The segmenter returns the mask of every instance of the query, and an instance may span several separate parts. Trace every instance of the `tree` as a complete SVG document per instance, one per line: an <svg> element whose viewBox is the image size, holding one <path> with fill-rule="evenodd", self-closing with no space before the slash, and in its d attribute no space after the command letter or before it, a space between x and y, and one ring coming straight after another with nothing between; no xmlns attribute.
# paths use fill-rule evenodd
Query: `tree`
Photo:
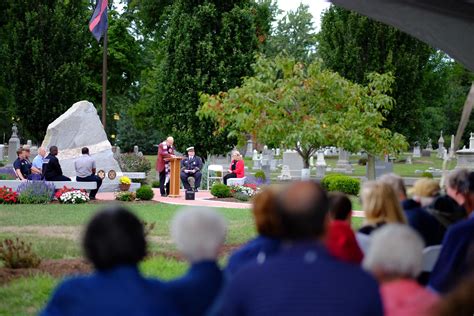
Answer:
<svg viewBox="0 0 474 316"><path fill-rule="evenodd" d="M429 81L435 85L427 86L426 71L430 58L435 52L432 48L420 41L394 28L353 12L332 5L322 16L321 31L318 35L318 54L329 68L339 73L344 77L355 82L363 84L368 82L367 74L371 72L377 72L381 73L392 72L396 78L390 95L397 101L394 110L388 115L385 126L406 136L413 142L423 137L426 138L429 127L420 123L424 117L424 109L430 105L426 100L430 99L430 94L436 93L436 81Z"/></svg>
<svg viewBox="0 0 474 316"><path fill-rule="evenodd" d="M215 123L206 119L200 120L195 116L199 105L199 92L216 93L239 85L242 77L251 74L251 64L254 60L254 55L259 46L259 39L266 27L260 25L262 9L259 4L249 1L195 1L177 0L172 4L167 22L167 29L156 55L157 62L142 87L142 97L139 104L133 110L136 119L175 137L178 149L183 150L188 146L194 145L203 153L222 153L231 149L236 142L225 135L218 137L209 137L209 131L215 129Z"/></svg>
<svg viewBox="0 0 474 316"><path fill-rule="evenodd" d="M309 5L300 4L296 11L290 11L280 20L266 43L265 54L270 57L274 57L283 52L299 61L308 62L314 57L314 51L316 47L317 39L313 21L313 17L309 11Z"/></svg>
<svg viewBox="0 0 474 316"><path fill-rule="evenodd" d="M274 59L259 58L253 67L255 76L245 78L241 86L215 95L201 94L202 105L198 113L202 117L212 119L218 123L215 135L228 129L232 130L232 135L238 137L247 133L255 135L259 142L281 144L285 147L296 149L303 159L305 168L309 168L309 159L320 146L334 145L353 152L364 150L373 155L381 155L391 153L404 148L406 144L403 136L381 127L393 104L393 99L385 94L389 90L394 78L390 75L369 74L369 83L365 86L352 83L334 72L324 69L320 60L316 60L307 66L291 58L279 56Z"/></svg>

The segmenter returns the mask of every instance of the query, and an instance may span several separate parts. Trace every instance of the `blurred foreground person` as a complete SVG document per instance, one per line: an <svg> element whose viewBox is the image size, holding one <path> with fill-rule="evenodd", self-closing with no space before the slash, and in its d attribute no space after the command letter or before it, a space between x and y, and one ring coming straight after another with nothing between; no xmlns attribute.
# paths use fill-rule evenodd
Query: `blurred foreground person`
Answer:
<svg viewBox="0 0 474 316"><path fill-rule="evenodd" d="M438 307L437 316L470 316L474 315L474 301L473 297L474 289L474 276L464 279L452 292L445 296L441 302Z"/></svg>
<svg viewBox="0 0 474 316"><path fill-rule="evenodd" d="M283 243L280 252L263 262L254 262L241 269L231 280L224 293L223 314L227 316L264 315L277 316L281 315L356 316L363 316L383 315L382 307L377 284L373 278L357 266L338 261L329 254L322 242L327 229L328 219L328 200L327 195L320 185L313 182L295 182L279 195L277 201L277 211L281 217Z"/></svg>
<svg viewBox="0 0 474 316"><path fill-rule="evenodd" d="M433 315L433 309L435 305L439 300L439 296L416 283L416 277L421 273L422 267L422 252L424 247L424 243L420 236L412 229L406 225L394 224L388 224L378 230L373 235L370 247L363 261L364 268L372 273L379 281L381 285L381 291L385 314L385 316L428 316Z"/></svg>
<svg viewBox="0 0 474 316"><path fill-rule="evenodd" d="M190 262L191 266L187 273L182 277L167 283L168 289L175 304L178 308L180 315L187 316L195 315L196 316L205 315L217 297L223 285L224 276L217 264L218 253L225 240L227 228L225 221L220 214L211 209L196 207L188 207L177 213L172 222L171 229L171 235L178 249L186 258Z"/></svg>
<svg viewBox="0 0 474 316"><path fill-rule="evenodd" d="M249 263L256 262L261 263L278 251L280 247L280 239L282 235L281 228L280 218L277 213L276 206L277 195L274 189L268 188L255 196L253 200L253 213L258 236L248 242L239 249L234 252L230 257L225 271L227 276L231 277L243 267Z"/></svg>
<svg viewBox="0 0 474 316"><path fill-rule="evenodd" d="M331 219L326 239L326 244L330 253L337 258L350 263L360 264L363 258L363 254L358 244L351 226L352 212L352 204L349 198L344 193L338 192L331 192L329 195L329 214Z"/></svg>
<svg viewBox="0 0 474 316"><path fill-rule="evenodd" d="M170 299L166 293L164 284L157 280L146 279L140 274L137 265L145 256L147 247L145 239L143 226L136 216L121 206L114 206L106 209L95 215L87 226L83 239L83 247L86 257L93 265L96 271L92 275L71 278L64 281L56 288L48 304L40 315L44 316L95 315L108 315L112 316L123 315L179 315L175 311Z"/></svg>

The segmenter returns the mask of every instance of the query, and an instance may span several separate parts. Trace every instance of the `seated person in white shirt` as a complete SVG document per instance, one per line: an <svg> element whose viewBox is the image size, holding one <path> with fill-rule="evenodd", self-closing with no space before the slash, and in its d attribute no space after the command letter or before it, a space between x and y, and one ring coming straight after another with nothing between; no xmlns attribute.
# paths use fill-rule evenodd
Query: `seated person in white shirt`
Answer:
<svg viewBox="0 0 474 316"><path fill-rule="evenodd" d="M74 163L76 172L76 181L81 182L97 182L97 189L91 190L89 197L92 201L96 199L96 195L102 183L102 179L96 175L96 163L94 159L89 155L89 149L85 146L82 150L82 155L76 159Z"/></svg>

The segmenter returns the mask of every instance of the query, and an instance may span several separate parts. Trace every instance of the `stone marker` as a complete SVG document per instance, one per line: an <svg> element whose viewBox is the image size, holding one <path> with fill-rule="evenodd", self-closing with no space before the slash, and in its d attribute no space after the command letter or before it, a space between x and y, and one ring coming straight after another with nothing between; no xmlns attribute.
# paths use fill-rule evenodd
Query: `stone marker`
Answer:
<svg viewBox="0 0 474 316"><path fill-rule="evenodd" d="M3 161L4 160L5 152L5 146L2 144L0 144L0 161Z"/></svg>
<svg viewBox="0 0 474 316"><path fill-rule="evenodd" d="M133 148L133 150L134 154L138 154L139 152L139 148L136 144Z"/></svg>
<svg viewBox="0 0 474 316"><path fill-rule="evenodd" d="M281 151L280 148L276 148L275 156L276 154L276 156L280 156Z"/></svg>
<svg viewBox="0 0 474 316"><path fill-rule="evenodd" d="M451 140L449 152L448 158L451 159L453 159L455 156L455 147L454 149L455 136L453 135L451 135Z"/></svg>
<svg viewBox="0 0 474 316"><path fill-rule="evenodd" d="M433 150L432 143L432 139L430 138L428 138L428 142L426 148L424 149L432 151Z"/></svg>
<svg viewBox="0 0 474 316"><path fill-rule="evenodd" d="M317 152L316 171L316 177L319 178L324 178L327 166L327 165L324 158L324 153L323 151L319 151Z"/></svg>
<svg viewBox="0 0 474 316"><path fill-rule="evenodd" d="M36 146L31 146L30 149L30 161L34 161L33 160L38 154L38 147Z"/></svg>
<svg viewBox="0 0 474 316"><path fill-rule="evenodd" d="M339 157L335 167L333 171L347 174L351 174L353 173L353 169L349 162L350 153L342 148L340 148L339 151Z"/></svg>
<svg viewBox="0 0 474 316"><path fill-rule="evenodd" d="M406 164L412 164L412 157L410 156L409 155L406 159Z"/></svg>
<svg viewBox="0 0 474 316"><path fill-rule="evenodd" d="M440 138L438 140L438 150L437 157L439 158L443 158L444 156L444 144L443 131L441 131L440 136Z"/></svg>
<svg viewBox="0 0 474 316"><path fill-rule="evenodd" d="M430 150L425 149L421 151L421 156L424 157L430 157L431 155L431 150Z"/></svg>
<svg viewBox="0 0 474 316"><path fill-rule="evenodd" d="M303 159L301 157L296 151L292 150L286 150L283 154L283 160L282 164L288 166L290 171L293 175L297 177L301 176L301 169L303 169L304 165Z"/></svg>
<svg viewBox="0 0 474 316"><path fill-rule="evenodd" d="M421 151L420 146L418 142L416 142L413 150L413 158L420 158L421 156Z"/></svg>
<svg viewBox="0 0 474 316"><path fill-rule="evenodd" d="M16 151L20 148L20 140L18 137L17 132L18 134L18 129L15 123L14 123L12 127L12 135L10 139L9 138L8 155L8 166L12 166L14 161L17 159L17 155Z"/></svg>
<svg viewBox="0 0 474 316"><path fill-rule="evenodd" d="M87 101L80 101L71 106L68 110L49 125L44 139L42 144L49 152L49 148L54 145L58 147L59 151L58 157L64 174L69 177L75 177L74 160L81 155L81 151L82 147L88 147L91 155L95 159L97 170L102 170L106 173L111 170L121 172L119 165L113 156L112 147L108 140L102 124L95 108L93 104Z"/></svg>
<svg viewBox="0 0 474 316"><path fill-rule="evenodd" d="M474 133L471 133L470 141L469 145L469 149L463 148L464 149L456 151L457 157L457 162L456 169L461 169L461 168L470 170L474 170Z"/></svg>
<svg viewBox="0 0 474 316"><path fill-rule="evenodd" d="M253 142L251 138L247 141L247 144L245 152L245 157L248 158L252 157L253 151Z"/></svg>

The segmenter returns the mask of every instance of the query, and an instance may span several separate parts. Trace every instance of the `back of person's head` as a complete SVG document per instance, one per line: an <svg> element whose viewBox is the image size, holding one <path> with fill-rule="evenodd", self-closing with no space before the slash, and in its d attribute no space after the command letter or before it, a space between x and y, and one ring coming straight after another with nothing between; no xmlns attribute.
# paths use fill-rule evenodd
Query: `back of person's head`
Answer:
<svg viewBox="0 0 474 316"><path fill-rule="evenodd" d="M279 194L277 201L277 209L281 217L283 235L283 239L294 240L301 240L318 238L322 238L326 231L328 211L328 197L326 193L319 184L309 181L300 181L289 185L283 192Z"/></svg>
<svg viewBox="0 0 474 316"><path fill-rule="evenodd" d="M88 155L89 154L89 150L88 147L83 147L81 151L83 155Z"/></svg>
<svg viewBox="0 0 474 316"><path fill-rule="evenodd" d="M408 226L400 224L388 224L373 232L370 246L365 256L362 264L365 269L372 272L375 276L382 280L385 278L416 278L420 273L422 269L422 255L424 247L424 242L417 232Z"/></svg>
<svg viewBox="0 0 474 316"><path fill-rule="evenodd" d="M54 155L58 153L58 147L56 146L51 146L49 150L50 152L50 154Z"/></svg>
<svg viewBox="0 0 474 316"><path fill-rule="evenodd" d="M405 216L402 210L400 202L393 188L388 184L378 181L370 181L363 184L361 191L362 208L365 214L367 223L371 224L386 223L406 223L407 221Z"/></svg>
<svg viewBox="0 0 474 316"><path fill-rule="evenodd" d="M439 183L437 180L426 178L421 178L414 183L413 188L409 191L413 197L413 199L421 203L422 206L426 206L431 204L435 198L440 194L440 188Z"/></svg>
<svg viewBox="0 0 474 316"><path fill-rule="evenodd" d="M448 175L446 183L448 188L455 190L460 193L465 194L469 193L469 171L465 169L458 169L453 171Z"/></svg>
<svg viewBox="0 0 474 316"><path fill-rule="evenodd" d="M253 211L256 227L259 234L265 236L275 238L281 238L282 234L281 221L280 217L276 209L276 203L277 195L275 189L267 188L261 192L256 195L253 199Z"/></svg>
<svg viewBox="0 0 474 316"><path fill-rule="evenodd" d="M336 220L345 220L349 219L352 211L352 204L350 199L344 193L338 192L329 192L329 212L331 219Z"/></svg>
<svg viewBox="0 0 474 316"><path fill-rule="evenodd" d="M438 306L438 309L436 315L439 316L470 316L474 315L474 301L473 297L474 289L474 276L465 279L452 291L445 296Z"/></svg>
<svg viewBox="0 0 474 316"><path fill-rule="evenodd" d="M198 207L186 207L177 213L172 220L171 229L171 235L179 251L183 253L186 258L191 262L197 262L205 260L216 260L218 255L219 250L225 240L227 231L226 223L223 217L218 213L210 208Z"/></svg>
<svg viewBox="0 0 474 316"><path fill-rule="evenodd" d="M96 269L101 270L109 269L122 265L135 265L141 261L146 255L146 243L143 225L137 217L125 208L120 206L110 206L101 211L93 217L87 226L83 240L83 246L86 256L92 263Z"/></svg>
<svg viewBox="0 0 474 316"><path fill-rule="evenodd" d="M23 148L18 148L16 152L17 156L21 156L23 154L24 150Z"/></svg>
<svg viewBox="0 0 474 316"><path fill-rule="evenodd" d="M401 201L406 199L407 195L406 188L404 183L403 178L396 174L392 173L388 173L381 176L378 180L389 185L393 188L400 199Z"/></svg>

